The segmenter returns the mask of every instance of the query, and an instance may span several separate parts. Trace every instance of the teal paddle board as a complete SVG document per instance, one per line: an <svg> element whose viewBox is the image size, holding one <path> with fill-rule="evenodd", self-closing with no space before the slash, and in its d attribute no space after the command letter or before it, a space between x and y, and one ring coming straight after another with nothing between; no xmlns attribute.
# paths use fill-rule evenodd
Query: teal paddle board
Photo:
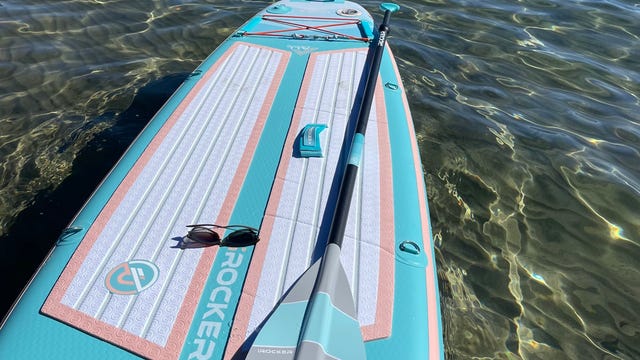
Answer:
<svg viewBox="0 0 640 360"><path fill-rule="evenodd" d="M442 331L436 270L424 179L411 116L398 69L386 41L393 26L394 3L381 5L384 17L379 28L364 7L348 1L283 0L270 5L239 28L194 71L144 129L61 236L0 327L0 359L127 359L131 358L176 359L443 359Z"/></svg>

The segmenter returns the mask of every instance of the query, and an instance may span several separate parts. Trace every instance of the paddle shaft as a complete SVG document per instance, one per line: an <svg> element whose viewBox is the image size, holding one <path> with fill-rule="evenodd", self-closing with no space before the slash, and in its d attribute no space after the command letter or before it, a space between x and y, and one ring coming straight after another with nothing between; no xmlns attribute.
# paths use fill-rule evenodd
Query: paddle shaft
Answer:
<svg viewBox="0 0 640 360"><path fill-rule="evenodd" d="M329 232L328 239L329 244L333 243L341 247L343 240L352 196L363 149L365 132L367 127L370 111L374 96L376 84L378 77L380 65L386 42L386 38L389 32L389 19L391 11L386 9L383 21L379 28L379 34L376 43L374 44L375 48L366 80L364 94L359 110L354 137L351 144L349 159L341 184L338 197Z"/></svg>
<svg viewBox="0 0 640 360"><path fill-rule="evenodd" d="M366 73L364 92L356 120L355 131L350 146L347 164L340 185L338 197L332 219L324 255L311 266L294 284L274 310L257 334L248 352L247 359L254 360L272 359L274 354L281 354L283 359L303 360L332 358L355 359L366 359L366 352L348 279L340 260L340 254L351 200L364 146L364 138L383 53L389 28L388 24L390 13L398 9L397 5L388 3L385 9L385 14L375 44L371 44L369 50L370 67Z"/></svg>

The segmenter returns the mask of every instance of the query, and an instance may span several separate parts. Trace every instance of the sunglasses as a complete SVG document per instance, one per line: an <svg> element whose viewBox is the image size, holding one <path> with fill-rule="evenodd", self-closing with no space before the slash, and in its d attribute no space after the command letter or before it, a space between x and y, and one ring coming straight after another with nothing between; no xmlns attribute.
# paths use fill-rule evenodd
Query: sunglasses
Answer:
<svg viewBox="0 0 640 360"><path fill-rule="evenodd" d="M258 230L249 226L239 225L230 225L224 226L213 224L195 224L186 226L190 229L185 238L204 245L216 245L230 247L243 247L253 245L259 241ZM233 230L221 239L219 234L212 229L218 229Z"/></svg>

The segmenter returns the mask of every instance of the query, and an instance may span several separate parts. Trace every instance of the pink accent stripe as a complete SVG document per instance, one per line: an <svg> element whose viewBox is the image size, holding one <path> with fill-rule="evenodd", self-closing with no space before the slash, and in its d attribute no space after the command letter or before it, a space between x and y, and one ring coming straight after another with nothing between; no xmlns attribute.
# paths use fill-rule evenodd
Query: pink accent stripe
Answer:
<svg viewBox="0 0 640 360"><path fill-rule="evenodd" d="M240 348L245 340L250 318L258 288L262 270L273 228L279 202L269 200L259 235L261 241L255 245L251 261L240 298L225 352L224 359L231 359ZM292 119L289 132L283 149L292 149L297 135L297 131L301 118L303 105L308 93L311 77L312 71L315 67L316 57L312 55L308 63L303 83L298 98L300 102L300 108L296 107L295 113ZM284 151L272 187L270 199L280 199L284 185L284 181L291 155Z"/></svg>
<svg viewBox="0 0 640 360"><path fill-rule="evenodd" d="M63 297L88 254L109 220L173 126L211 77L231 54L241 45L254 46L248 44L236 43L221 56L187 95L167 120L118 187L109 201L99 215L65 268L62 274L42 308L43 312L62 321L119 346L146 357L161 359L173 359L179 356L192 319L217 251L217 247L208 248L203 253L199 261L165 347L163 347L131 333L103 322L61 303ZM284 55L278 67L276 75L269 89L269 95L265 100L249 140L255 146L245 149L237 171L233 179L229 192L225 198L222 212L218 216L217 223L227 223L237 198L263 129L280 82L290 56L288 52L276 50Z"/></svg>
<svg viewBox="0 0 640 360"><path fill-rule="evenodd" d="M283 54L283 61L281 60L276 71L267 96L264 101L255 125L248 141L247 145L233 179L219 215L215 222L218 224L228 224L237 199L242 188L249 167L263 131L276 94L279 88L290 57L290 53L277 50ZM191 325L191 319L201 297L208 276L213 264L218 247L215 247L216 251L212 251L204 254L199 263L195 273L204 273L203 280L195 284L192 282L184 301L180 311L185 316L179 316L175 324L182 324L182 331L180 335L180 351L183 345L183 342Z"/></svg>
<svg viewBox="0 0 640 360"><path fill-rule="evenodd" d="M426 190L424 184L424 178L419 150L417 146L417 142L414 140L411 144L414 160L419 202L421 217L421 224L423 236L423 246L427 257L426 278L427 302L428 313L429 347L429 360L442 359L441 340L439 326L439 320L440 308L438 303L437 286L435 268L435 260L433 256L433 246L428 214L427 215ZM407 123L410 135L412 139L416 139L416 135L414 125L405 92L402 86L402 99L407 117ZM401 79L395 59L388 45L386 49L389 53L397 78Z"/></svg>
<svg viewBox="0 0 640 360"><path fill-rule="evenodd" d="M248 327L258 288L276 217L280 199L284 186L286 174L289 166L290 154L283 153L276 176L261 228L260 235L261 240L255 247L234 321L224 358L231 359L240 348L245 340ZM375 323L362 328L364 341L373 340L390 336L392 328L395 251L393 207L383 207L381 215L381 231L378 294ZM381 204L392 204L393 196L393 190L392 179L386 175L391 173L391 165L390 144L383 89L379 79L375 95L380 157L380 192ZM344 52L340 50L312 54L308 62L303 82L298 98L298 102L285 143L284 149L292 149L297 136L303 109L311 84L313 72L316 66L318 56L323 54Z"/></svg>
<svg viewBox="0 0 640 360"><path fill-rule="evenodd" d="M381 78L376 85L375 98L376 114L378 129L378 140L380 171L380 240L378 292L375 323L362 327L363 338L365 341L389 337L392 330L393 309L394 299L393 293L395 276L395 242L394 231L395 227L394 218L393 187L392 170L389 127Z"/></svg>
<svg viewBox="0 0 640 360"><path fill-rule="evenodd" d="M42 311L47 314L106 340L145 356L158 357L162 352L162 347L119 328L112 326L61 303L63 297L82 264L112 216L149 161L162 143L164 139L205 84L222 62L228 57L228 53L205 74L205 81L199 81L170 116L118 187L87 233L85 237L76 250L43 306Z"/></svg>

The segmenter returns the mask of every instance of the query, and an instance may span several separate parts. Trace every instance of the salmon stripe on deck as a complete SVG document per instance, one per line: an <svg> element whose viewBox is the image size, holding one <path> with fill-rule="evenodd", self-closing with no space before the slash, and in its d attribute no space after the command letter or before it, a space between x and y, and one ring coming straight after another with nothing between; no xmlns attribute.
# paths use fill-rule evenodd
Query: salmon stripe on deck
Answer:
<svg viewBox="0 0 640 360"><path fill-rule="evenodd" d="M180 354L193 314L217 252L217 247L181 249L179 243L187 224L213 221L224 224L228 221L263 129L290 55L284 51L237 42L211 67L169 118L111 197L68 264L43 307L43 312L84 331L143 356L157 358L175 358Z"/></svg>
<svg viewBox="0 0 640 360"><path fill-rule="evenodd" d="M310 57L280 164L262 225L260 236L262 240L256 246L234 322L226 357L230 357L263 321L293 283L323 253L326 240L330 210L335 203L340 179L334 175L341 172L337 165L345 163L344 139L349 137L347 125L353 109L367 55L366 49L314 52ZM387 337L391 334L394 282L394 237L393 196L391 179L388 175L391 171L388 125L382 87L378 82L375 100L371 111L363 162L350 210L341 260L348 275L365 341ZM322 124L328 127L321 134L321 146L325 157L306 158L295 155L296 142L302 129L308 124Z"/></svg>

